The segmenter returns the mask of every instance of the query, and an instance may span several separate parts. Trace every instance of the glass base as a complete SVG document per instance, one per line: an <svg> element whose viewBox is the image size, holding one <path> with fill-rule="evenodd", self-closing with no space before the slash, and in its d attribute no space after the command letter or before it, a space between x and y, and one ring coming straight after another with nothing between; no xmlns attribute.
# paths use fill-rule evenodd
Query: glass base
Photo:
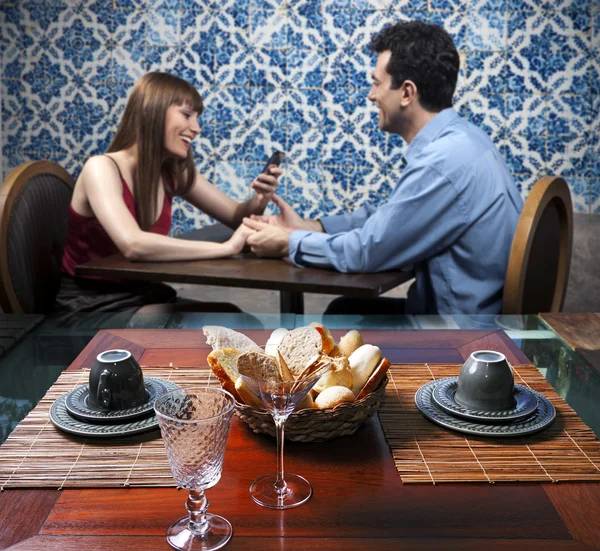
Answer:
<svg viewBox="0 0 600 551"><path fill-rule="evenodd" d="M312 487L308 481L299 475L293 474L285 473L285 482L287 487L282 496L276 491L275 484L277 478L277 474L271 474L258 478L250 487L250 493L254 501L262 506L275 509L287 509L296 507L308 501L312 494Z"/></svg>
<svg viewBox="0 0 600 551"><path fill-rule="evenodd" d="M209 551L219 549L226 545L232 536L233 530L231 524L226 519L221 516L207 513L206 517L208 524L208 528L205 534L201 535L195 535L188 529L189 516L185 516L171 524L167 530L167 543L173 548L178 550L193 551Z"/></svg>

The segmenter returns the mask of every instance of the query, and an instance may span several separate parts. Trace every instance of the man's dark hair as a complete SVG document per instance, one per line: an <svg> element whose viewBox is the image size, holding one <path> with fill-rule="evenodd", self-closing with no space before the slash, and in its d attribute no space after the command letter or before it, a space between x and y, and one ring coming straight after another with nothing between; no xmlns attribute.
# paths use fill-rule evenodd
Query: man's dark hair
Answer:
<svg viewBox="0 0 600 551"><path fill-rule="evenodd" d="M387 72L392 76L392 89L398 89L406 79L413 81L417 87L420 105L429 112L437 112L452 106L452 98L456 85L460 63L457 50L449 34L439 26L418 21L401 22L385 27L372 38L369 48L376 53L392 51L387 67Z"/></svg>

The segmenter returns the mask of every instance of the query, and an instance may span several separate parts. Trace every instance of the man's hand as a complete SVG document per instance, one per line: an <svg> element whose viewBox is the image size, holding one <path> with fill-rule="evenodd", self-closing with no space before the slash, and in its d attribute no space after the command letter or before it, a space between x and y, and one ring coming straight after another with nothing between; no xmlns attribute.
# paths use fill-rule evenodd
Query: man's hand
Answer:
<svg viewBox="0 0 600 551"><path fill-rule="evenodd" d="M289 253L288 239L293 230L287 228L248 218L244 218L243 223L247 227L255 232L248 236L246 241L252 251L259 256L268 257L286 257Z"/></svg>
<svg viewBox="0 0 600 551"><path fill-rule="evenodd" d="M276 194L273 194L271 198L273 202L282 211L277 215L265 216L251 215L252 220L259 221L264 223L291 231L298 230L319 231L323 231L321 224L317 221L312 221L301 218L285 200Z"/></svg>

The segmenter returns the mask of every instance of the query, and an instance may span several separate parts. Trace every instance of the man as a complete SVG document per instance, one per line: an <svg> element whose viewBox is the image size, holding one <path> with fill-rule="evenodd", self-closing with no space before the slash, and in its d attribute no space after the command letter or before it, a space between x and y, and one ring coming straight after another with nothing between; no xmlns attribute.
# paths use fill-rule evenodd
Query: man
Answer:
<svg viewBox="0 0 600 551"><path fill-rule="evenodd" d="M368 97L379 109L379 129L398 134L409 144L405 155L406 165L391 198L379 208L368 205L347 214L326 217L318 221L303 220L280 198L273 199L282 211L279 216L245 219L244 224L257 231L246 239L253 251L262 256L288 256L298 266L332 267L343 272L371 272L391 270L413 265L416 277L404 306L398 299L380 299L358 302L347 299L334 301L326 313L494 314L501 311L503 285L512 239L522 205L522 200L501 155L486 134L458 116L451 106L459 69L459 56L450 36L439 26L413 21L387 27L373 37L370 47L378 56Z"/></svg>

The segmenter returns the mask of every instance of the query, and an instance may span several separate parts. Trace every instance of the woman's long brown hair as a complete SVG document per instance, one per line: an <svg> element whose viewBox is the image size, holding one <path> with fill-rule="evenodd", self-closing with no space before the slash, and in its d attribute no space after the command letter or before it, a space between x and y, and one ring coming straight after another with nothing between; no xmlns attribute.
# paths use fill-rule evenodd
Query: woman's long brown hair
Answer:
<svg viewBox="0 0 600 551"><path fill-rule="evenodd" d="M183 195L193 186L195 171L191 147L185 159L163 158L166 110L172 105L186 105L200 114L203 109L203 103L200 95L190 83L175 76L165 73L154 72L145 74L134 88L129 98L123 115L108 152L115 152L137 145L138 153L138 160L132 174L137 220L142 230L149 231L158 213L158 193L161 177L165 187L165 192L174 195Z"/></svg>

